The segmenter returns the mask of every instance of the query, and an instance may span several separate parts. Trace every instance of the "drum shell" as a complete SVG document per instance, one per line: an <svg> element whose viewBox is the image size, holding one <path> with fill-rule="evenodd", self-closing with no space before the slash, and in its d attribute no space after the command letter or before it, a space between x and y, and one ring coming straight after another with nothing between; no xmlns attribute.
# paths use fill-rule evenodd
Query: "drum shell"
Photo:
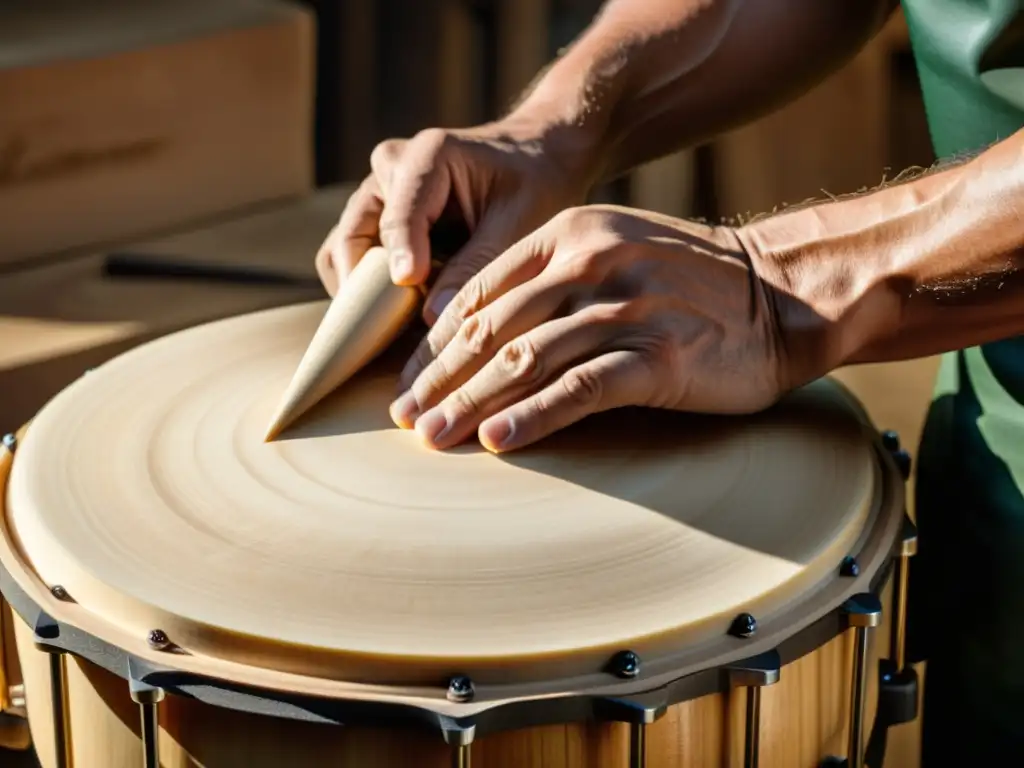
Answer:
<svg viewBox="0 0 1024 768"><path fill-rule="evenodd" d="M450 750L439 734L418 731L323 725L230 710L169 694L159 706L161 764L163 768L278 768L324 765L375 768L447 768L451 765ZM848 630L819 648L783 667L778 682L762 691L760 764L762 768L816 768L824 756L845 756L852 676L853 630ZM139 708L131 699L126 681L85 660L66 655L69 738L73 767L137 768L142 762ZM648 765L652 768L720 768L743 765L745 688L728 693L711 695L672 706L660 720L648 727ZM474 764L491 768L620 768L629 762L629 733L626 724L589 722L547 726L490 734L478 738L472 747ZM55 768L52 705L48 656L34 647L30 628L15 616L16 644L25 682L30 726L42 768ZM882 594L885 611L881 625L871 632L866 723L872 723L875 708L877 659L888 651L889 586ZM890 751L886 766L907 766ZM917 730L917 723L903 727Z"/></svg>

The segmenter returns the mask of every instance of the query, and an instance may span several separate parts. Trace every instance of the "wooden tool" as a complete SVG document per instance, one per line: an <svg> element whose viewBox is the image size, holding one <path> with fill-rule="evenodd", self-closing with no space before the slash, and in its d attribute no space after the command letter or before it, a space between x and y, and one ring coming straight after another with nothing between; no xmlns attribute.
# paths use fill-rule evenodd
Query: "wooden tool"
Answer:
<svg viewBox="0 0 1024 768"><path fill-rule="evenodd" d="M415 287L395 285L391 280L386 251L379 247L370 249L342 285L331 302L268 427L265 440L271 441L316 403L348 379L390 344L414 315L422 295L421 290Z"/></svg>

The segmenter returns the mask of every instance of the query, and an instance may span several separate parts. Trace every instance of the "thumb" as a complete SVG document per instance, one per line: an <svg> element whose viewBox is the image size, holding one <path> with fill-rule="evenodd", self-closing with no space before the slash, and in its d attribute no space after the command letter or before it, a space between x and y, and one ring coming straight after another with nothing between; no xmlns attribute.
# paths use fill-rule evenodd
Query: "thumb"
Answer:
<svg viewBox="0 0 1024 768"><path fill-rule="evenodd" d="M464 246L441 268L426 298L423 314L425 322L429 325L433 325L444 309L468 281L515 243L517 239L510 217L492 209L484 217Z"/></svg>
<svg viewBox="0 0 1024 768"><path fill-rule="evenodd" d="M445 209L451 189L451 176L446 163L442 162L436 153L410 142L401 160L395 167L388 186L380 219L380 238L388 253L392 281L399 285L420 285L427 280L431 270L430 228Z"/></svg>

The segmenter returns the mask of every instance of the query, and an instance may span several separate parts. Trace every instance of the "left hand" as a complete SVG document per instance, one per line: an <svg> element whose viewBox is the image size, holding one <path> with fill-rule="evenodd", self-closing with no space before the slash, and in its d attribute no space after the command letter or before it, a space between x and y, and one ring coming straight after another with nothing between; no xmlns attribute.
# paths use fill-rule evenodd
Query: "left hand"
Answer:
<svg viewBox="0 0 1024 768"><path fill-rule="evenodd" d="M774 403L788 386L773 299L735 231L614 206L589 206L565 211L490 263L463 286L427 334L401 376L402 395L391 405L391 416L400 427L415 428L429 446L444 448L459 444L476 430L484 447L497 453L523 447L598 411L630 405L719 413L756 412Z"/></svg>

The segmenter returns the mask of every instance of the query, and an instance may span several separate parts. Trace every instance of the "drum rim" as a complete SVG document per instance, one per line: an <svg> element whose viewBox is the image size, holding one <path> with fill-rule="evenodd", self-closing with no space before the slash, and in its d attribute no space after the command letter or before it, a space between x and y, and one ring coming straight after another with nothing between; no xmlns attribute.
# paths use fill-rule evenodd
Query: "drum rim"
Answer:
<svg viewBox="0 0 1024 768"><path fill-rule="evenodd" d="M72 653L136 685L153 686L226 708L317 722L350 723L364 720L369 724L394 720L420 722L440 729L445 735L488 732L551 723L563 723L590 717L634 721L652 710L726 690L733 685L729 671L756 667L777 679L779 668L824 645L848 627L843 606L856 596L876 598L889 576L904 512L905 487L897 466L862 407L857 408L877 461L872 462L876 482L868 521L849 554L860 564L857 575L839 575L838 570L764 623L753 637L716 638L705 647L689 650L689 664L658 669L629 679L609 672L524 686L494 685L476 689L470 701L449 700L447 679L433 686L370 684L311 677L153 647L88 613L63 595L54 596L39 579L13 543L7 515L7 485L17 450L0 449L0 593L34 632L37 647L48 652ZM25 425L16 435L21 438L31 425Z"/></svg>

